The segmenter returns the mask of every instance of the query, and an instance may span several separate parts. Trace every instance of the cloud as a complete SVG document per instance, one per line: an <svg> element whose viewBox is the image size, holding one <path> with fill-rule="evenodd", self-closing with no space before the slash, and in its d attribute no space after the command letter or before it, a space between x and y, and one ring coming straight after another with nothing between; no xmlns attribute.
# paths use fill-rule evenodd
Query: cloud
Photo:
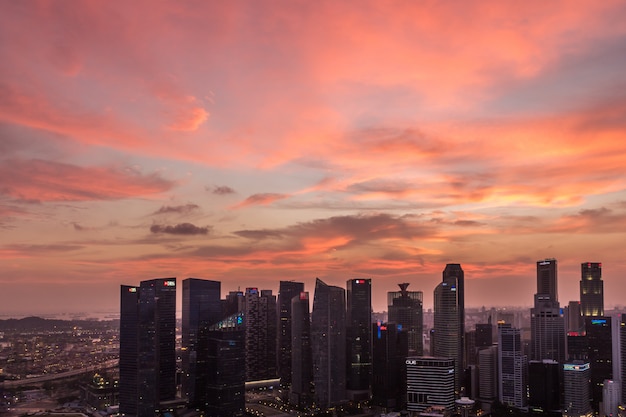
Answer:
<svg viewBox="0 0 626 417"><path fill-rule="evenodd" d="M200 208L197 204L188 203L190 204L174 206L163 206L153 213L153 215L157 215L174 213L179 214L187 214Z"/></svg>
<svg viewBox="0 0 626 417"><path fill-rule="evenodd" d="M130 169L125 169L110 167L85 167L37 159L26 160L18 159L1 160L0 167L0 178L4 178L0 190L0 194L19 200L46 201L74 201L113 200L137 197L160 193L171 189L175 186L175 182L167 180L156 174L142 174Z"/></svg>
<svg viewBox="0 0 626 417"><path fill-rule="evenodd" d="M250 196L243 201L231 207L234 209L237 209L251 206L260 205L268 205L276 201L285 199L290 197L290 194L268 193L261 193L257 194L254 194Z"/></svg>
<svg viewBox="0 0 626 417"><path fill-rule="evenodd" d="M233 194L237 192L232 188L227 186L226 186L215 186L211 188L210 189L213 194L220 195L224 195ZM206 189L209 190L209 188Z"/></svg>
<svg viewBox="0 0 626 417"><path fill-rule="evenodd" d="M155 224L150 227L150 231L155 234L162 234L160 233L179 235L207 235L211 227L207 226L203 227L196 226L190 223L181 223L173 226L171 225L159 225Z"/></svg>

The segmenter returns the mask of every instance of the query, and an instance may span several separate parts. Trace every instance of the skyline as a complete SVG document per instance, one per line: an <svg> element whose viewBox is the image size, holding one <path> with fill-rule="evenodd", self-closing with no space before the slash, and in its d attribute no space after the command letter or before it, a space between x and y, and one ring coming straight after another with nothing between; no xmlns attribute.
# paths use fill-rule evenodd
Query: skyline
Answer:
<svg viewBox="0 0 626 417"><path fill-rule="evenodd" d="M494 2L315 2L132 2L83 1L71 5L50 1L17 2L0 0L0 191L0 314L17 314L117 310L120 286L160 277L199 278L221 281L223 293L252 286L277 292L279 280L299 280L312 295L316 278L343 288L350 278L371 278L374 311L386 310L386 293L409 281L411 291L423 291L425 308L432 308L433 292L447 263L460 263L465 273L466 307L533 305L537 259L557 258L559 301L579 300L580 265L584 262L602 262L606 309L625 304L626 290L620 283L626 275L626 103L626 5L622 2Z"/></svg>

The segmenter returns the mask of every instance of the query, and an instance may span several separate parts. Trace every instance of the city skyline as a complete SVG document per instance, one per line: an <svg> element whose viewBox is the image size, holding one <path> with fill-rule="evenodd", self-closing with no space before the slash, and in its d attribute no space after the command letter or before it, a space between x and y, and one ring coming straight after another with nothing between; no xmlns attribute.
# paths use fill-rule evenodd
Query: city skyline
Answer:
<svg viewBox="0 0 626 417"><path fill-rule="evenodd" d="M252 287L278 292L279 281L298 280L311 295L317 278L331 286L344 286L348 279L371 279L374 311L386 310L386 294L403 282L424 293L424 309L433 308L432 294L447 263L461 264L465 273L465 307L532 305L536 287L535 261L557 258L560 306L579 298L582 262L601 263L605 309L624 304L626 268L626 94L626 26L626 4L616 1L567 3L437 2L273 2L206 3L137 1L130 4L92 1L74 3L1 1L0 36L0 55L0 316L118 310L120 285L159 277L200 278L222 282L222 293Z"/></svg>

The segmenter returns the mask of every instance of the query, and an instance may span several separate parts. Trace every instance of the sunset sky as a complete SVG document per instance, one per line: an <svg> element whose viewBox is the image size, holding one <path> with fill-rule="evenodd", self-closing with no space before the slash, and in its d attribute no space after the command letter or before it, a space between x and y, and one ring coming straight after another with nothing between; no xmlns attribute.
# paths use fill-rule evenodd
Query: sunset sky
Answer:
<svg viewBox="0 0 626 417"><path fill-rule="evenodd" d="M386 294L403 281L424 292L425 308L432 307L433 293L446 263L461 263L466 274L466 306L531 305L536 288L535 261L551 256L559 263L559 302L579 299L580 262L602 262L606 307L626 303L626 3L622 1L278 1L0 1L0 315L117 310L120 285L158 277L198 277L222 281L223 292L252 286L277 291L279 280L300 280L313 295L315 277L344 288L347 278L372 277L376 312L386 309Z"/></svg>

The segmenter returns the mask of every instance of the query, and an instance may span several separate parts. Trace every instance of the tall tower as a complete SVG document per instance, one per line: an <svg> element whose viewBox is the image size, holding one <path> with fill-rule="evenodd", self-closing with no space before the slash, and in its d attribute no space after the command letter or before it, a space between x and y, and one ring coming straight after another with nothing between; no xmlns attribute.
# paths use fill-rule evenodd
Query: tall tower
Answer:
<svg viewBox="0 0 626 417"><path fill-rule="evenodd" d="M292 338L291 349L291 372L290 403L296 407L305 408L311 405L313 400L312 384L313 380L313 369L311 343L311 330L309 302L309 292L300 292L300 294L293 297L291 301L291 333Z"/></svg>
<svg viewBox="0 0 626 417"><path fill-rule="evenodd" d="M372 403L385 408L396 409L402 409L406 401L406 387L404 382L406 378L406 367L405 360L408 356L408 343L407 332L397 324L393 323L384 324L379 322L372 324L373 340L373 368Z"/></svg>
<svg viewBox="0 0 626 417"><path fill-rule="evenodd" d="M589 400L591 395L589 379L591 378L590 364L582 361L575 361L563 364L563 391L564 395L563 408L563 416L568 417L591 417L593 413Z"/></svg>
<svg viewBox="0 0 626 417"><path fill-rule="evenodd" d="M206 371L202 366L198 369L198 360L202 362L206 358L198 358L198 343L200 335L207 333L202 331L220 320L222 315L221 298L221 283L217 281L189 278L183 280L182 309L182 340L183 394L188 400L189 406L196 407L196 392L206 390L202 383L207 380L207 376L201 373Z"/></svg>
<svg viewBox="0 0 626 417"><path fill-rule="evenodd" d="M292 364L292 299L301 294L304 290L304 284L299 282L287 281L280 281L279 285L278 304L278 322L277 326L278 334L278 352L277 365L278 375L282 386L287 387L291 384ZM308 313L308 305L307 307L307 315Z"/></svg>
<svg viewBox="0 0 626 417"><path fill-rule="evenodd" d="M342 403L346 400L346 311L345 290L339 287L326 285L321 279L316 279L316 284L313 305L311 324L313 361L316 404L323 410Z"/></svg>
<svg viewBox="0 0 626 417"><path fill-rule="evenodd" d="M407 332L409 343L409 355L423 356L423 293L420 291L408 291L408 282L399 284L400 291L388 292L388 321L401 326L403 331Z"/></svg>
<svg viewBox="0 0 626 417"><path fill-rule="evenodd" d="M511 326L510 324L503 324L498 326L498 359L499 381L499 400L502 404L506 404L521 409L527 408L527 386L528 378L527 357L522 352L520 330Z"/></svg>
<svg viewBox="0 0 626 417"><path fill-rule="evenodd" d="M372 372L372 350L371 327L372 323L371 310L371 279L358 278L347 280L347 310L346 319L347 327L346 331L347 337L346 343L348 356L347 361L347 379L346 384L348 399L354 401L367 401L370 396Z"/></svg>
<svg viewBox="0 0 626 417"><path fill-rule="evenodd" d="M460 319L465 315L459 311L464 307L460 299L463 293L459 289L463 282L463 272L458 264L447 264L443 274L443 281L434 289L434 349L433 356L454 359L455 363L455 391L459 394L463 383L464 361L464 320Z"/></svg>
<svg viewBox="0 0 626 417"><path fill-rule="evenodd" d="M163 278L141 282L139 287L121 286L120 347L120 407L122 413L134 415L138 417L153 416L159 412L162 402L174 399L176 392L175 316L176 298L176 278Z"/></svg>
<svg viewBox="0 0 626 417"><path fill-rule="evenodd" d="M565 327L564 318L557 299L557 263L555 259L548 259L537 262L537 292L534 297L534 306L531 310L531 359L539 361L546 359L552 359L562 364L565 359L566 352L565 343Z"/></svg>
<svg viewBox="0 0 626 417"><path fill-rule="evenodd" d="M602 263L597 263L587 262L581 264L580 298L581 304L582 316L587 317L604 316L604 303L603 292L602 269Z"/></svg>
<svg viewBox="0 0 626 417"><path fill-rule="evenodd" d="M613 371L613 344L612 317L585 317L585 323L586 335L588 347L588 357L591 370L590 371L592 402L591 404L594 411L599 411L600 402L602 401L602 392L604 380L610 380L614 378Z"/></svg>
<svg viewBox="0 0 626 417"><path fill-rule="evenodd" d="M252 381L276 378L276 363L277 357L276 350L277 338L276 299L271 290L259 290L255 288L247 288L245 295L245 312L244 316L245 324L246 368L246 381Z"/></svg>

